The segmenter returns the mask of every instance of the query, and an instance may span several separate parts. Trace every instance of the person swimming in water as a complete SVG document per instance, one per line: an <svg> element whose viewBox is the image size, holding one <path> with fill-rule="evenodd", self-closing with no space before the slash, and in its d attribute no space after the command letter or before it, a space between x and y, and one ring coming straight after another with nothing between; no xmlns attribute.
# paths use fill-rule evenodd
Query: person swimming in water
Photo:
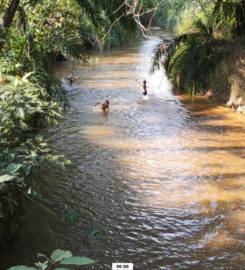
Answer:
<svg viewBox="0 0 245 270"><path fill-rule="evenodd" d="M93 106L99 105L97 104L101 104L101 110L106 111L107 108L109 112L109 102L107 99L104 103L100 102L97 103Z"/></svg>
<svg viewBox="0 0 245 270"><path fill-rule="evenodd" d="M143 94L141 98L142 98L147 95L146 81L145 79L143 82L143 84L141 83L136 79L135 80L136 82L141 85L143 90Z"/></svg>
<svg viewBox="0 0 245 270"><path fill-rule="evenodd" d="M71 85L72 88L73 83L75 83L78 77L72 77L70 74L67 78L63 78L69 81Z"/></svg>

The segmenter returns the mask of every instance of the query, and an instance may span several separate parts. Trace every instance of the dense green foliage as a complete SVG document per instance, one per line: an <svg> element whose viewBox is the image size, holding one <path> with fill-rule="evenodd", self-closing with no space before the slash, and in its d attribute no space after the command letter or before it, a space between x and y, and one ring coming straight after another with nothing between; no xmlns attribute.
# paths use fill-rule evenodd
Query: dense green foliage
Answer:
<svg viewBox="0 0 245 270"><path fill-rule="evenodd" d="M45 258L45 262L41 262L35 263L35 267L21 266L15 266L8 269L9 270L36 270L40 269L43 270L47 269L62 270L60 269L66 270L70 270L70 268L67 268L66 265L77 265L79 266L84 265L93 264L96 262L86 257L77 257L73 256L71 252L58 249L59 250L54 250L49 258L45 255L40 253L36 256Z"/></svg>
<svg viewBox="0 0 245 270"><path fill-rule="evenodd" d="M156 24L163 29L171 30L175 30L174 29L180 21L181 13L186 6L188 6L188 1L173 0L168 2L164 5L159 7L156 12L155 19Z"/></svg>
<svg viewBox="0 0 245 270"><path fill-rule="evenodd" d="M68 57L78 57L78 54L83 52L83 48L78 44L79 36L75 36L72 31L69 38L69 29L79 29L74 22L76 15L61 5L53 5L58 2L48 1L45 6L38 4L34 6L27 2L21 3L7 36L5 48L2 52L0 60L1 85L0 96L0 164L1 215L0 222L1 231L0 240L5 240L13 235L20 219L18 218L23 196L36 196L35 185L31 180L31 173L41 166L62 165L70 163L62 157L50 154L51 150L43 137L36 134L39 129L49 124L56 124L62 116L62 112L69 104L66 91L62 86L60 81L47 75L46 69L52 58L61 53ZM71 18L64 23L64 28L61 24L62 16Z"/></svg>
<svg viewBox="0 0 245 270"><path fill-rule="evenodd" d="M19 208L18 199L21 195L27 195L36 196L35 185L31 180L30 176L33 171L41 166L59 165L70 164L63 157L50 154L51 150L43 137L34 133L37 126L42 125L47 122L56 123L58 118L61 117L61 110L60 103L56 101L54 97L48 93L47 89L36 83L32 83L27 79L33 74L28 74L22 77L14 77L8 76L8 81L1 87L0 106L0 190L1 194L0 201L0 225L9 224L1 237L13 235L14 231L18 224L16 214Z"/></svg>
<svg viewBox="0 0 245 270"><path fill-rule="evenodd" d="M120 8L117 13L112 16L107 16L117 9L123 2L119 0L114 0L108 5L108 1L84 0L49 0L45 1L39 0L8 0L0 2L0 14L2 21L0 28L0 194L0 244L13 235L21 218L20 212L25 196L35 196L37 183L33 183L31 175L37 169L44 166L65 166L71 163L62 156L54 155L45 138L39 135L41 129L50 125L57 124L66 108L70 106L66 89L62 87L62 83L48 74L47 70L52 61L60 58L78 61L84 58L85 46L85 40L92 38L101 46L115 46L122 42L123 36L134 33L137 28L132 16L124 16L127 7ZM66 216L71 222L78 217L77 212L67 211ZM110 35L106 35L108 30L113 30ZM115 28L111 29L110 22ZM121 16L120 21L115 20ZM114 38L115 33L119 38Z"/></svg>
<svg viewBox="0 0 245 270"><path fill-rule="evenodd" d="M45 5L40 4L32 5L28 2L21 5L16 15L11 28L10 28L6 45L1 58L1 67L0 72L3 74L21 75L24 73L32 71L43 71L57 55L61 54L70 59L78 59L80 54L84 52L79 33L79 25L78 20L82 13L82 12L77 11L76 3L69 3L74 6L74 8L70 8L66 1L58 0L54 1L45 1Z"/></svg>

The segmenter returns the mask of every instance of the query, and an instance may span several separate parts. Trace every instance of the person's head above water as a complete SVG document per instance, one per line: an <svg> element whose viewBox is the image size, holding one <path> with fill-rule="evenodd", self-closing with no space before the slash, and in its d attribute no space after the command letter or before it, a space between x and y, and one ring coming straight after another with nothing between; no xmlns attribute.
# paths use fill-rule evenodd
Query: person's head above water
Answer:
<svg viewBox="0 0 245 270"><path fill-rule="evenodd" d="M146 84L146 80L144 80L143 83Z"/></svg>
<svg viewBox="0 0 245 270"><path fill-rule="evenodd" d="M107 100L106 99L105 103L109 104L109 101Z"/></svg>

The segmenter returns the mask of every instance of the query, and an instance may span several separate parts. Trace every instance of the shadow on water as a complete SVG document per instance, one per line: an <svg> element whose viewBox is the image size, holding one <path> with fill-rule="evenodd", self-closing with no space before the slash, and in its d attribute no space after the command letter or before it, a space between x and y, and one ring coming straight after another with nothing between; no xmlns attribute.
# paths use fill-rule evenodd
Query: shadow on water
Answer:
<svg viewBox="0 0 245 270"><path fill-rule="evenodd" d="M108 51L92 56L89 63L82 65L71 63L64 63L54 66L54 74L60 78L65 77L74 70L79 77L76 87L70 89L72 106L59 126L49 130L49 136L56 151L64 154L73 161L73 166L63 169L43 170L35 176L41 196L36 203L28 203L27 215L21 229L20 235L15 244L0 255L1 261L0 270L16 262L9 262L9 253L20 264L33 263L38 252L49 254L56 248L70 250L77 255L84 255L99 261L96 265L87 266L82 269L110 269L112 262L133 262L136 269L144 270L165 269L242 269L244 264L245 216L245 193L244 124L245 118L231 112L218 102L201 98L190 99L183 96L174 96L166 76L160 71L152 76L148 73L150 62L150 52L157 42L157 38L152 37L149 41L144 41L134 46ZM60 206L68 205L75 209L85 209L88 216L72 225L62 219ZM135 82L135 78L147 80L149 100L140 100L141 90ZM107 234L98 241L88 235L95 226L102 226ZM110 103L110 113L103 113L95 103L108 99Z"/></svg>

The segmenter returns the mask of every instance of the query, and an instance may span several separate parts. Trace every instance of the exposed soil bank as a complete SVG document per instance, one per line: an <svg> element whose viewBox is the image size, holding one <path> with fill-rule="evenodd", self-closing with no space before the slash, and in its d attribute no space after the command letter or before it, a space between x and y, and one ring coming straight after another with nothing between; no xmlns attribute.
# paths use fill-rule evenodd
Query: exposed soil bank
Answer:
<svg viewBox="0 0 245 270"><path fill-rule="evenodd" d="M234 110L236 110L241 113L245 114L245 52L244 39L242 38L231 43L227 44L224 50L224 53L222 57L222 61L216 66L214 73L210 75L209 82L210 88L212 92L213 97L225 103Z"/></svg>

